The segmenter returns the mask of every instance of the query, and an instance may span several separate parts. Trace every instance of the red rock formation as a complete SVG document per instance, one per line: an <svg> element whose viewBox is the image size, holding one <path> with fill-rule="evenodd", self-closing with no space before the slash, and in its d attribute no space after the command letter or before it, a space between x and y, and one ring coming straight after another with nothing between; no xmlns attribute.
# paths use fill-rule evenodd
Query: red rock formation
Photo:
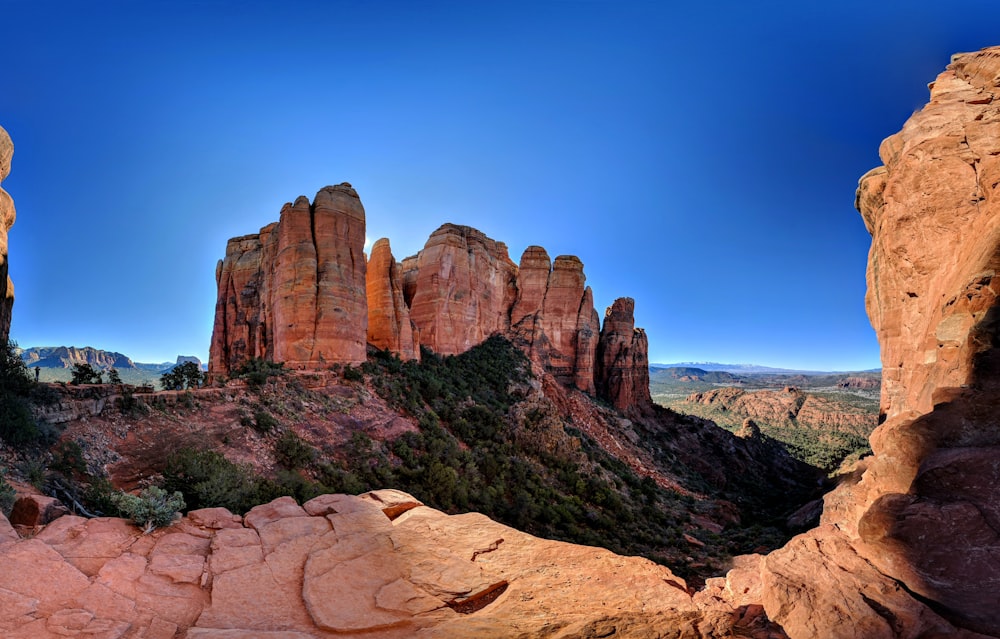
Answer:
<svg viewBox="0 0 1000 639"><path fill-rule="evenodd" d="M8 338L11 319L11 314L14 296L14 288L8 274L8 247L7 234L15 220L15 210L12 198L0 187L0 337L5 345ZM6 131L0 126L0 184L9 175L11 160L13 153L13 145Z"/></svg>
<svg viewBox="0 0 1000 639"><path fill-rule="evenodd" d="M762 562L763 602L770 618L781 624L791 637L945 637L1000 636L1000 608L996 606L1000 583L1000 430L996 426L996 407L1000 402L1000 333L997 272L1000 267L1000 119L999 104L1000 47L957 56L931 86L931 101L908 120L901 131L883 141L879 152L885 165L861 177L856 202L872 238L867 275L867 311L879 338L883 368L881 410L884 421L871 437L874 457L861 462L856 473L826 497L822 527L798 537Z"/></svg>
<svg viewBox="0 0 1000 639"><path fill-rule="evenodd" d="M218 297L209 366L210 372L223 375L251 357L266 358L300 368L317 368L331 362L363 362L365 341L397 353L404 359L418 358L420 343L443 355L462 353L493 335L502 334L519 344L534 361L564 384L591 394L601 393L617 405L634 407L649 402L648 372L639 370L647 359L645 335L614 318L609 329L604 385L598 388L595 370L602 331L580 260L574 256L559 256L552 263L543 247L529 246L522 256L520 270L509 258L506 246L471 228L446 223L431 235L422 251L396 264L386 239L373 246L369 269L359 258L364 232L364 211L349 184L323 189L312 206L304 196L283 208L280 221L262 229L261 233L232 239L217 269ZM365 277L366 296L360 299L357 285Z"/></svg>
<svg viewBox="0 0 1000 639"><path fill-rule="evenodd" d="M347 183L322 189L311 205L304 196L282 208L280 222L263 228L259 234L230 239L225 257L217 268L218 299L209 362L210 372L223 375L250 357L262 357L297 367L321 367L334 362L358 363L364 361L367 335L366 263L363 252L365 224L364 209L354 189Z"/></svg>
<svg viewBox="0 0 1000 639"><path fill-rule="evenodd" d="M619 410L640 410L651 403L649 387L648 343L644 330L634 326L634 300L630 298L618 298L606 312L596 354L596 388L598 395L608 400Z"/></svg>
<svg viewBox="0 0 1000 639"><path fill-rule="evenodd" d="M795 388L787 387L782 391L764 390L750 391L729 387L691 394L685 401L704 405L713 409L729 412L735 415L756 419L765 423L776 424L787 421L794 421L800 426L821 429L847 430L866 437L875 428L877 416L859 407L803 392Z"/></svg>
<svg viewBox="0 0 1000 639"><path fill-rule="evenodd" d="M576 256L558 256L553 265L543 247L531 246L523 252L517 277L518 297L511 311L511 338L522 346L530 357L561 382L589 393L594 394L594 360L600 328L590 288L586 286L582 262Z"/></svg>
<svg viewBox="0 0 1000 639"><path fill-rule="evenodd" d="M372 247L367 269L368 342L379 349L387 349L399 355L402 360L419 359L419 346L410 317L409 310L404 301L402 282L402 267L393 258L388 238L376 241Z"/></svg>
<svg viewBox="0 0 1000 639"><path fill-rule="evenodd" d="M410 637L519 637L586 636L620 636L727 637L746 620L729 609L696 606L681 580L667 569L642 558L617 556L607 550L540 539L501 525L475 513L447 516L398 491L375 491L361 496L323 495L300 506L288 496L255 508L241 518L221 508L195 510L173 525L146 535L122 519L63 516L30 539L19 539L0 514L0 634L11 639L53 639L68 636L216 639L243 637L294 639L319 636L399 638ZM698 627L697 635L680 630Z"/></svg>
<svg viewBox="0 0 1000 639"><path fill-rule="evenodd" d="M415 272L412 261L408 264L404 261L404 298L410 289L410 317L419 332L421 344L440 354L455 354L463 352L494 334L505 334L510 327L510 311L517 297L516 277L517 267L509 258L506 246L469 227L445 224L433 233L415 259Z"/></svg>

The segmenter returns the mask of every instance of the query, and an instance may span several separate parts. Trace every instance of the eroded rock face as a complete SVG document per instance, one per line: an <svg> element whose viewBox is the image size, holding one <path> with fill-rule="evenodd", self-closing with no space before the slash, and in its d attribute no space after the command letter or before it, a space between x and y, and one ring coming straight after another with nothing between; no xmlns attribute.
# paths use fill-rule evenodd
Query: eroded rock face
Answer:
<svg viewBox="0 0 1000 639"><path fill-rule="evenodd" d="M192 511L180 522L147 535L121 519L60 517L31 539L18 539L0 518L0 632L5 637L44 639L69 636L196 638L250 637L299 638L331 635L389 639L409 637L554 637L605 636L616 628L624 636L692 637L729 636L738 620L728 609L699 610L681 580L666 568L640 558L618 556L601 549L539 539L501 525L477 514L447 516L398 491L375 491L361 496L323 495L301 506L288 496L255 508L241 518L219 508Z"/></svg>
<svg viewBox="0 0 1000 639"><path fill-rule="evenodd" d="M553 262L543 247L527 247L518 268L509 257L506 245L470 227L446 224L435 231L419 253L396 263L386 238L375 243L367 263L360 258L364 233L364 210L350 185L323 188L312 205L304 196L283 208L280 222L264 227L258 234L232 238L217 269L218 297L209 366L210 373L225 375L250 358L265 358L299 368L321 368L333 362L359 363L365 360L365 343L394 352L404 359L418 359L421 345L441 355L461 354L494 335L503 335L521 347L532 360L567 386L604 397L620 408L641 408L649 404L646 337L634 325L631 308L617 303L603 332L579 257L558 255ZM600 362L598 352L602 339L607 342ZM365 295L359 296L358 283L363 282Z"/></svg>
<svg viewBox="0 0 1000 639"><path fill-rule="evenodd" d="M996 605L1000 584L1000 437L996 415L1000 395L1000 335L997 324L1000 257L1000 118L999 111L1000 47L957 56L931 86L931 101L905 123L902 131L884 140L879 151L884 165L861 177L856 202L872 238L867 274L867 311L879 338L883 369L881 403L882 423L871 438L874 455L825 500L822 527L797 538L763 562L764 603L770 617L782 624L790 636L904 637L1000 635L1000 610ZM817 602L841 602L834 608Z"/></svg>
<svg viewBox="0 0 1000 639"><path fill-rule="evenodd" d="M594 377L594 360L600 329L599 319L594 308L592 291L587 287L582 262L575 256L558 256L553 264L544 248L530 245L522 255L517 277L518 297L511 311L511 338L525 350L529 357L564 384L592 394L595 392Z"/></svg>
<svg viewBox="0 0 1000 639"><path fill-rule="evenodd" d="M857 202L873 238L869 259L867 309L880 340L883 367L882 412L886 421L871 436L875 459L855 491L860 506L849 518L859 551L883 572L902 581L914 592L933 601L961 625L990 634L1000 634L1000 615L992 593L1000 592L1000 432L996 427L995 408L1000 397L1000 359L996 276L1000 263L1000 119L994 103L999 99L1000 47L957 56L931 86L931 101L880 147L883 168L867 173L860 182Z"/></svg>
<svg viewBox="0 0 1000 639"><path fill-rule="evenodd" d="M597 351L596 384L598 395L607 399L617 408L623 410L640 409L651 402L649 386L648 343L644 330L634 326L634 300L630 298L619 298L606 311Z"/></svg>
<svg viewBox="0 0 1000 639"><path fill-rule="evenodd" d="M0 338L5 344L8 340L14 296L14 289L8 273L8 242L7 235L15 220L15 210L13 200L7 192L0 188ZM0 126L0 184L9 175L13 149L13 145L9 136L4 129Z"/></svg>
<svg viewBox="0 0 1000 639"><path fill-rule="evenodd" d="M368 263L366 279L367 285L368 320L368 342L379 349L386 349L399 355L402 360L419 359L419 343L416 330L410 319L409 309L404 301L402 267L392 256L389 240L382 238L374 243Z"/></svg>
<svg viewBox="0 0 1000 639"><path fill-rule="evenodd" d="M481 232L466 226L445 224L434 232L409 268L410 317L419 332L421 344L440 354L456 354L464 352L492 335L506 333L510 326L510 311L517 297L517 266L510 260L506 245L491 239ZM409 267L404 261L404 274Z"/></svg>
<svg viewBox="0 0 1000 639"><path fill-rule="evenodd" d="M311 204L305 196L283 207L279 222L263 228L259 234L234 238L228 242L226 255L217 268L218 297L209 364L211 373L225 374L251 357L265 358L298 368L320 368L332 363L359 363L365 360L367 330L366 263L364 253L365 212L356 193L348 183L322 188Z"/></svg>

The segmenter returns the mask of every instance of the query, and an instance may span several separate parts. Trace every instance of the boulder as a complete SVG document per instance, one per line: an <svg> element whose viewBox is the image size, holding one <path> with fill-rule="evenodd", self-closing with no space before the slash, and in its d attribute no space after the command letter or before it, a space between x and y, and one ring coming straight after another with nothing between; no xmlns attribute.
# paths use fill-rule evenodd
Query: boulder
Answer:
<svg viewBox="0 0 1000 639"><path fill-rule="evenodd" d="M56 498L42 495L23 495L16 500L10 514L9 520L12 525L32 527L45 525L60 517L69 514L69 510Z"/></svg>

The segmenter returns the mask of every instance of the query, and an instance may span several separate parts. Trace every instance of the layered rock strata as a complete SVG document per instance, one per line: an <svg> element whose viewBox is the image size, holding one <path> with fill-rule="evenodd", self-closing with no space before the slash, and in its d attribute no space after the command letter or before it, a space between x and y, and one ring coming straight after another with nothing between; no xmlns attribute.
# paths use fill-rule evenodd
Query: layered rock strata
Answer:
<svg viewBox="0 0 1000 639"><path fill-rule="evenodd" d="M902 582L907 589L928 600L961 626L1000 636L1000 611L995 607L1000 586L1000 435L994 410L1000 398L1000 309L998 305L1000 257L1000 105L1000 47L957 56L930 87L930 102L879 148L884 166L867 173L859 183L857 204L872 238L867 275L867 310L881 345L883 376L881 412L885 422L871 436L875 457L854 493L858 505L846 514L846 532L855 538L858 551L882 572Z"/></svg>
<svg viewBox="0 0 1000 639"><path fill-rule="evenodd" d="M543 247L530 246L522 255L518 276L518 298L511 312L511 334L522 343L529 356L564 384L592 394L595 392L594 375L594 360L600 329L600 323L594 306L592 291L587 287L582 262L575 256L558 256L553 264Z"/></svg>
<svg viewBox="0 0 1000 639"><path fill-rule="evenodd" d="M511 261L505 244L491 239L479 231L466 226L446 224L433 232L409 269L410 317L419 331L422 344L439 354L456 354L464 352L492 335L505 333L510 327L510 310L517 297L517 266Z"/></svg>
<svg viewBox="0 0 1000 639"><path fill-rule="evenodd" d="M600 636L729 637L749 615L723 606L699 610L682 581L666 568L641 558L617 556L605 550L536 538L474 514L447 516L398 491L377 491L360 496L325 495L300 505L288 496L255 508L241 518L221 508L194 510L176 524L148 535L121 519L63 516L28 539L21 539L0 515L0 632L7 639L52 639L69 636L116 638L138 637L210 639L237 637L296 639L327 637L403 638L414 637L563 637Z"/></svg>
<svg viewBox="0 0 1000 639"><path fill-rule="evenodd" d="M761 600L769 615L793 637L1000 637L1000 609L996 606L1000 585L1000 434L995 408L1000 402L1000 281L995 281L1000 264L1000 47L957 56L931 86L930 102L879 147L883 165L861 177L855 202L872 237L867 273L867 311L879 338L882 359L881 424L870 437L874 454L826 498L821 527L798 537L760 562ZM728 589L746 590L745 577L731 574Z"/></svg>
<svg viewBox="0 0 1000 639"><path fill-rule="evenodd" d="M419 359L419 342L418 333L410 318L409 309L404 300L403 289L402 267L393 257L388 239L383 238L373 244L367 268L366 283L368 314L368 343L380 349L386 349L397 354L404 360Z"/></svg>
<svg viewBox="0 0 1000 639"><path fill-rule="evenodd" d="M14 223L16 215L13 200L7 192L0 188L0 338L5 344L8 339L11 320L11 314L14 298L14 286L9 276L8 261L8 232ZM9 175L13 150L13 145L9 136L4 129L0 126L0 184Z"/></svg>
<svg viewBox="0 0 1000 639"><path fill-rule="evenodd" d="M366 261L363 251L365 239L365 212L356 192L348 183L322 188L311 203L303 196L283 207L279 222L263 228L258 234L233 238L227 245L226 255L217 268L218 296L209 365L211 373L224 374L248 359L256 357L282 362L291 367L306 368L336 363L359 363L365 361L367 336Z"/></svg>
<svg viewBox="0 0 1000 639"><path fill-rule="evenodd" d="M257 234L231 239L217 270L219 292L210 357L210 372L224 375L251 357L267 358L301 368L321 368L328 363L364 361L364 341L408 359L419 358L420 345L442 355L463 353L493 335L504 335L520 346L539 367L566 385L607 399L622 409L649 403L646 339L641 329L634 329L633 303L620 301L608 312L603 331L579 257L558 255L553 262L543 247L531 246L524 251L519 267L509 258L507 246L470 227L446 224L436 230L419 253L396 263L387 238L376 242L360 275L365 281L365 297L358 298L358 261L364 229L364 212L352 188L343 185L322 190L313 206L303 197L283 209L281 221L266 227ZM606 342L600 362L598 355L602 338Z"/></svg>
<svg viewBox="0 0 1000 639"><path fill-rule="evenodd" d="M649 387L648 342L644 329L634 327L634 300L630 298L619 298L607 309L596 354L597 361L596 374L598 395L608 400L617 408L624 410L638 406L648 406L651 402Z"/></svg>

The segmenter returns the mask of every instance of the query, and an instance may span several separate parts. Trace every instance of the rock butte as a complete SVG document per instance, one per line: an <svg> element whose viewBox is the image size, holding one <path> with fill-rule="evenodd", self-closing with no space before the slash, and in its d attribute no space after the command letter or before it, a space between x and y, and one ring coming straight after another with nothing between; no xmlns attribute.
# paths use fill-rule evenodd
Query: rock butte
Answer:
<svg viewBox="0 0 1000 639"><path fill-rule="evenodd" d="M209 365L210 373L224 375L254 356L281 362L297 369L322 368L334 363L358 364L366 359L365 344L394 352L403 359L418 359L421 345L443 355L463 353L494 334L505 335L526 352L534 363L566 385L606 399L621 410L640 411L649 405L647 343L643 330L634 328L634 301L622 297L609 309L602 329L579 257L558 255L553 262L542 247L527 247L518 266L509 258L507 246L470 227L446 224L435 231L418 254L397 263L386 238L374 243L369 260L360 259L366 215L354 189L347 183L321 190L312 206L304 196L283 208L280 221L250 235L231 239L217 269L218 296Z"/></svg>
<svg viewBox="0 0 1000 639"><path fill-rule="evenodd" d="M279 222L263 228L260 233L231 239L216 272L218 295L209 364L210 371L225 373L251 358L262 358L300 368L340 362L357 363L365 361L368 312L366 294L366 262L364 254L365 218L361 202L353 188L347 183L321 189L311 204L305 196L283 206Z"/></svg>
<svg viewBox="0 0 1000 639"><path fill-rule="evenodd" d="M0 188L0 339L7 343L11 321L11 314L14 298L14 288L8 273L8 232L15 220L15 207L12 199L7 192ZM0 126L0 184L9 175L13 150L13 145L7 132Z"/></svg>

